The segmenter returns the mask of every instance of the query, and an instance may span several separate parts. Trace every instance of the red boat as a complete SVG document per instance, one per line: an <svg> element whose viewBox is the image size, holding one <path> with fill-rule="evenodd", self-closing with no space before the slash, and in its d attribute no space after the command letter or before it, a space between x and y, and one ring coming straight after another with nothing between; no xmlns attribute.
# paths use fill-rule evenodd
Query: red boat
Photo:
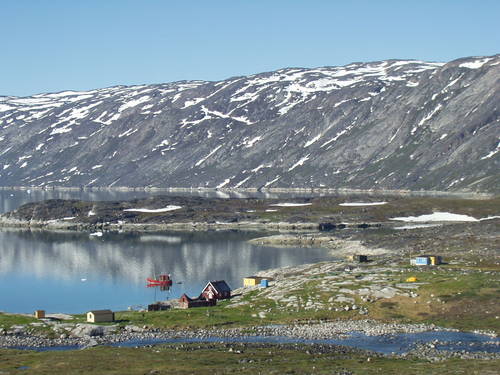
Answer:
<svg viewBox="0 0 500 375"><path fill-rule="evenodd" d="M158 278L154 279L148 277L146 280L147 280L148 284L147 286L170 286L172 285L172 281L170 277L170 275L162 274L163 275L159 275Z"/></svg>

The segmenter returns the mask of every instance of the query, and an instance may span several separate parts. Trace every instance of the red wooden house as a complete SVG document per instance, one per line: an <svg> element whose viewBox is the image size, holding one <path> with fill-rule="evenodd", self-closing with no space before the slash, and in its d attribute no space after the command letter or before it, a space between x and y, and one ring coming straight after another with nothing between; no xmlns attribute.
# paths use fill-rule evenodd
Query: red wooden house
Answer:
<svg viewBox="0 0 500 375"><path fill-rule="evenodd" d="M201 296L197 298L191 298L185 294L183 294L179 300L180 306L180 308L184 308L184 309L196 307L215 306L216 304L216 300L207 300L201 297Z"/></svg>
<svg viewBox="0 0 500 375"><path fill-rule="evenodd" d="M231 290L227 283L223 279L218 281L209 281L201 293L200 298L203 298L207 300L217 300L230 298L231 294Z"/></svg>

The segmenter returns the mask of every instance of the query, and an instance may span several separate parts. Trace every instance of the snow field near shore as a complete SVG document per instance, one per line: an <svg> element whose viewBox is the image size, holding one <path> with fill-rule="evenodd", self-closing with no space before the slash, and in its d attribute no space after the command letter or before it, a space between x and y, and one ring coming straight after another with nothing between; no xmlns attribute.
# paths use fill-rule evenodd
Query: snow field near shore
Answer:
<svg viewBox="0 0 500 375"><path fill-rule="evenodd" d="M384 201L382 202L350 202L340 203L339 206L356 207L361 206L359 207L366 206L373 206L384 205L388 203Z"/></svg>
<svg viewBox="0 0 500 375"><path fill-rule="evenodd" d="M140 208L124 209L124 211L129 212L151 213L159 213L172 211L177 210L182 208L181 206L171 205L166 206L168 207L156 209Z"/></svg>
<svg viewBox="0 0 500 375"><path fill-rule="evenodd" d="M279 203L275 204L271 204L270 206L279 207L294 207L309 206L313 204L311 203Z"/></svg>
<svg viewBox="0 0 500 375"><path fill-rule="evenodd" d="M500 218L500 216L490 216L485 218L477 219L471 216L446 212L435 212L431 214L417 216L399 217L394 217L389 220L408 222L478 222L486 220L490 220Z"/></svg>

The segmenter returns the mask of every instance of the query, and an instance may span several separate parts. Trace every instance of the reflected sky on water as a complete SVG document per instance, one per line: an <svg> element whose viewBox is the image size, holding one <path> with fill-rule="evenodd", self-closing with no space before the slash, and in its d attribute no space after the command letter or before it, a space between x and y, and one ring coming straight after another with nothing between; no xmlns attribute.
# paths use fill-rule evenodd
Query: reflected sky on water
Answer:
<svg viewBox="0 0 500 375"><path fill-rule="evenodd" d="M198 295L208 280L225 279L233 289L242 286L242 278L264 269L315 262L332 259L326 250L314 248L277 248L254 246L245 241L251 238L263 235L263 233L233 232L181 232L132 234L128 233L106 233L101 237L95 237L83 232L56 232L1 229L0 234L0 311L17 312L31 312L38 308L51 312L81 313L91 309L103 309L124 310L129 306L146 305L155 301L178 297L183 293L193 296ZM164 293L157 288L146 288L146 278L161 273L171 273L174 283L170 291Z"/></svg>

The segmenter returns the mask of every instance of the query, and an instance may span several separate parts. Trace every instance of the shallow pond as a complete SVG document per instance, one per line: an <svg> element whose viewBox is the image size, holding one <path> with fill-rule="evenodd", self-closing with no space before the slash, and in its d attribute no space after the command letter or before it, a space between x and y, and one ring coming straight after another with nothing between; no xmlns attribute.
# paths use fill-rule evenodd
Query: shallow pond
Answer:
<svg viewBox="0 0 500 375"><path fill-rule="evenodd" d="M184 338L133 340L113 344L109 346L122 347L136 347L161 344L200 343L256 343L279 344L314 344L343 345L385 354L401 354L406 353L415 348L416 344L430 343L437 340L441 343L436 345L436 349L454 351L478 352L499 353L500 339L478 334L465 332L435 331L416 333L405 333L376 336L369 336L359 332L351 332L349 337L344 338L315 340L280 336L255 336L233 337ZM32 348L21 347L20 349L32 349L40 351L65 350L74 350L80 348L77 346L62 346L58 347Z"/></svg>
<svg viewBox="0 0 500 375"><path fill-rule="evenodd" d="M435 331L430 332L412 333L404 333L389 335L373 336L369 336L359 332L351 332L349 337L345 338L316 340L277 336L253 336L229 338L214 337L203 339L180 339L158 340L135 340L114 344L113 346L123 347L140 346L162 343L201 342L248 343L256 343L293 344L297 343L306 344L328 344L343 345L377 352L387 354L392 353L401 354L409 351L418 343L426 343L437 340L443 343L435 349L459 351L457 350L464 350L472 352L476 351L499 352L498 344L500 339L493 339L489 336L463 332Z"/></svg>

